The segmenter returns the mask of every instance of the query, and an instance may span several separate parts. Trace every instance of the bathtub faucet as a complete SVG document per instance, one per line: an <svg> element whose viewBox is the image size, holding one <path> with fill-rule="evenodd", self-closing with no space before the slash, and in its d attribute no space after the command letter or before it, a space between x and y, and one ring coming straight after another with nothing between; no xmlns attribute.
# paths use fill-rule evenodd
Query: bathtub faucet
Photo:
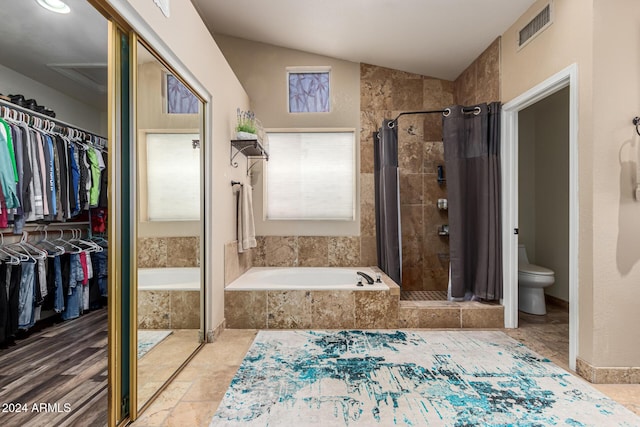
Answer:
<svg viewBox="0 0 640 427"><path fill-rule="evenodd" d="M358 271L357 274L364 278L367 282L369 285L374 284L374 281L372 277L365 273L360 271Z"/></svg>

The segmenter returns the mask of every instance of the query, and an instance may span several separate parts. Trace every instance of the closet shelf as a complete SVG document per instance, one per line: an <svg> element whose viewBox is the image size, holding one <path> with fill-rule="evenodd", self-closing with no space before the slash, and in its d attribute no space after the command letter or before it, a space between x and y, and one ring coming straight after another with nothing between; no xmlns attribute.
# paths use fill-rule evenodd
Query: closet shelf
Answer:
<svg viewBox="0 0 640 427"><path fill-rule="evenodd" d="M248 157L258 157L264 159L268 161L269 157L268 153L259 141L257 139L253 140L231 140L230 164L237 169L238 164L235 159L238 154L242 154ZM233 147L237 150L234 155L233 151Z"/></svg>

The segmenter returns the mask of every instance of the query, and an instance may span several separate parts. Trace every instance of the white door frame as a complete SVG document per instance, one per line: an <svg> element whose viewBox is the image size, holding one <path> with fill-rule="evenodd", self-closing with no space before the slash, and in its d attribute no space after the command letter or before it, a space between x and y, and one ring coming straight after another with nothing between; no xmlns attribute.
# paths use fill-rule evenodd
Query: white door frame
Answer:
<svg viewBox="0 0 640 427"><path fill-rule="evenodd" d="M569 86L569 299L569 368L575 370L577 352L578 324L578 241L579 219L578 190L578 105L577 64L574 63L506 104L502 108L501 144L502 204L503 282L503 297L505 328L518 328L518 236L514 233L518 226L518 116L519 112L565 87Z"/></svg>

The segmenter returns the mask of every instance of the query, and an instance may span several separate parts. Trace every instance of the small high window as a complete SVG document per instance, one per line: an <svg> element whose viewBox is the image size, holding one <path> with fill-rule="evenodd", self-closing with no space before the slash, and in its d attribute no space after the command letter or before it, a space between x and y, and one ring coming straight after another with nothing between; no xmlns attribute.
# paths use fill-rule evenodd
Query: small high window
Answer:
<svg viewBox="0 0 640 427"><path fill-rule="evenodd" d="M166 73L166 108L166 112L170 114L198 114L199 106L199 100L181 81L171 74Z"/></svg>
<svg viewBox="0 0 640 427"><path fill-rule="evenodd" d="M316 67L312 68L300 67L287 67L288 91L289 113L307 113L330 112L330 67Z"/></svg>

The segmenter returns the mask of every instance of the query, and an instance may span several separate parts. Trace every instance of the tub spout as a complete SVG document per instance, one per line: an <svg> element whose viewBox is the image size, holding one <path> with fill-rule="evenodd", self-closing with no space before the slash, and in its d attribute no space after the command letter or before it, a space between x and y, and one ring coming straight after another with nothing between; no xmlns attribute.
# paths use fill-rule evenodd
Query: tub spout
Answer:
<svg viewBox="0 0 640 427"><path fill-rule="evenodd" d="M357 274L364 278L367 282L369 285L374 284L374 281L372 277L367 274L363 272L358 271Z"/></svg>

